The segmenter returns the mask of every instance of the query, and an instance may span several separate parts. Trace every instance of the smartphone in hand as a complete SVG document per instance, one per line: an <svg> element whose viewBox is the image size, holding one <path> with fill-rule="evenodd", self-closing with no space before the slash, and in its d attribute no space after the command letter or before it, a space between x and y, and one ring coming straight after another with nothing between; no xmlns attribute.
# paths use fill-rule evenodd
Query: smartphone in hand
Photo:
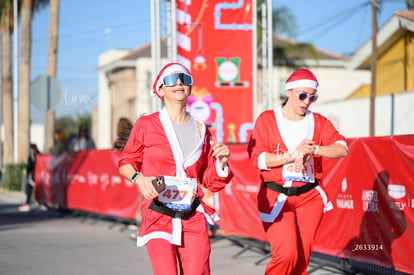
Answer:
<svg viewBox="0 0 414 275"><path fill-rule="evenodd" d="M160 193L165 190L165 181L164 176L160 176L158 177L152 181L152 183L158 193Z"/></svg>

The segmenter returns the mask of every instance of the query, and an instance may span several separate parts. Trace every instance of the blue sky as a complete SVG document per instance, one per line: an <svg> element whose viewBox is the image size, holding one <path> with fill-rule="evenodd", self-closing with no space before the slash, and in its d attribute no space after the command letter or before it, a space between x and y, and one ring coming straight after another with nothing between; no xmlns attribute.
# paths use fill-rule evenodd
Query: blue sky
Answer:
<svg viewBox="0 0 414 275"><path fill-rule="evenodd" d="M62 83L64 90L64 95L56 110L56 116L81 114L90 111L97 101L98 82L96 69L99 55L109 49L133 49L150 42L151 38L150 13L150 0L60 0L60 19L57 78ZM340 54L350 54L360 47L369 37L371 33L371 15L370 0L273 0L273 7L287 6L297 19L298 31L295 40L312 43L319 48ZM33 32L32 57L31 64L32 68L31 75L32 80L41 75L45 75L47 71L47 62L49 19L49 9L47 8L34 15L32 27ZM405 0L385 0L378 18L379 26L391 17L395 10L405 10ZM161 27L165 33L166 27L164 23Z"/></svg>

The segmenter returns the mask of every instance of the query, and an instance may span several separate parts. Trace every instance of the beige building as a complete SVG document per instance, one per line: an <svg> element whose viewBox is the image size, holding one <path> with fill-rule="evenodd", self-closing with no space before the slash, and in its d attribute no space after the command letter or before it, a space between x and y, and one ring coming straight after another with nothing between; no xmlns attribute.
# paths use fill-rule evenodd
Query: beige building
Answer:
<svg viewBox="0 0 414 275"><path fill-rule="evenodd" d="M152 77L151 46L148 44L134 50L113 50L103 53L100 57L98 71L99 91L98 106L93 115L94 125L94 134L96 142L98 148L103 149L112 147L117 134L116 132L118 120L123 117L128 118L132 123L141 115L147 113L152 113L152 98L150 94L153 82ZM165 60L166 52L166 45L162 42L161 47L162 56Z"/></svg>

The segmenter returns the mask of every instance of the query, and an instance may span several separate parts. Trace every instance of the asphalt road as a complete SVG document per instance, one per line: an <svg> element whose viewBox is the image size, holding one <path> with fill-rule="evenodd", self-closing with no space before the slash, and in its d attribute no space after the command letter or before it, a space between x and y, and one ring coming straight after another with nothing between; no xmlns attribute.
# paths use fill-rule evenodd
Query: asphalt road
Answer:
<svg viewBox="0 0 414 275"><path fill-rule="evenodd" d="M29 212L19 212L18 207L24 200L24 195L5 192L0 187L0 275L49 275L98 274L103 275L124 274L152 274L151 266L145 248L138 248L130 236L132 232L124 223L102 219L77 213L61 213L54 210L44 211L38 208L34 209ZM213 275L227 275L231 273L241 275L264 274L265 267L268 260L260 249L242 250L247 246L225 238L212 238L211 269ZM313 274L319 275L328 274L346 274L331 267L316 269L316 263L311 263L308 269Z"/></svg>

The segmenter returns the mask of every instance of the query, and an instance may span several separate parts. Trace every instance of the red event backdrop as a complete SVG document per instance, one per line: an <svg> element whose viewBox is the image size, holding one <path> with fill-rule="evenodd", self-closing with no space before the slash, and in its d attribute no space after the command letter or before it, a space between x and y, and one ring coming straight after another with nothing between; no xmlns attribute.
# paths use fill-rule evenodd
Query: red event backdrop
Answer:
<svg viewBox="0 0 414 275"><path fill-rule="evenodd" d="M327 212L322 221L316 240L314 250L325 254L373 264L413 274L414 270L414 246L414 136L394 136L392 137L362 138L349 140L350 151L348 157L340 160L325 160L325 179L328 193L334 205L334 210Z"/></svg>
<svg viewBox="0 0 414 275"><path fill-rule="evenodd" d="M314 251L333 256L350 259L414 274L414 265L411 261L414 257L414 186L414 136L395 136L389 137L361 138L348 140L350 151L346 158L338 160L324 159L324 182L329 196L335 209L326 213L317 234ZM94 150L75 153L65 153L59 156L38 155L36 165L36 200L43 203L60 205L75 209L135 220L139 205L140 194L138 189L119 175L118 170L119 153L109 150ZM226 232L265 241L266 237L261 226L257 211L257 193L259 189L259 177L256 169L252 166L247 153L247 144L229 144L231 155L230 163L234 176L233 180L223 191L219 192L219 214L221 218L218 225Z"/></svg>
<svg viewBox="0 0 414 275"><path fill-rule="evenodd" d="M236 1L220 0L201 0L199 1L177 1L177 47L178 61L190 69L194 77L194 83L191 96L188 100L190 111L211 126L219 142L246 142L249 130L253 127L253 58L253 6L256 0L240 0Z"/></svg>
<svg viewBox="0 0 414 275"><path fill-rule="evenodd" d="M314 251L332 256L350 259L414 274L414 265L412 261L414 257L414 182L414 136L394 136L386 137L349 139L348 144L350 149L349 154L346 158L335 160L324 159L324 184L327 189L328 195L334 206L334 210L328 211L324 216L315 241ZM247 145L229 145L231 149L231 167L235 175L233 180L219 196L219 214L222 219L218 224L228 232L266 241L266 237L261 227L258 227L259 220L256 207L259 176L251 164L246 153Z"/></svg>
<svg viewBox="0 0 414 275"><path fill-rule="evenodd" d="M36 168L35 179L36 185L35 192L36 200L41 203L45 203L50 205L55 204L72 209L135 220L139 208L140 196L139 189L130 182L124 179L118 172L118 167L119 153L111 150L90 150L92 151L70 152L66 152L58 156L39 154L36 159Z"/></svg>
<svg viewBox="0 0 414 275"><path fill-rule="evenodd" d="M231 151L230 166L234 176L231 182L223 191L219 192L219 208L218 210L220 218L219 224L220 228L225 230L229 234L233 233L267 242L266 236L261 224L257 208L257 196L260 186L259 173L252 165L249 159L247 149L247 144L233 144L228 146Z"/></svg>

